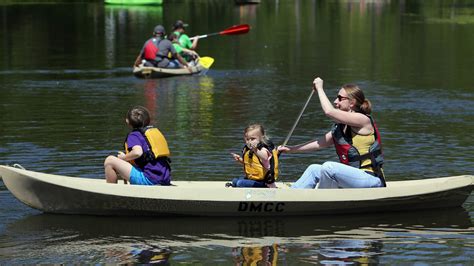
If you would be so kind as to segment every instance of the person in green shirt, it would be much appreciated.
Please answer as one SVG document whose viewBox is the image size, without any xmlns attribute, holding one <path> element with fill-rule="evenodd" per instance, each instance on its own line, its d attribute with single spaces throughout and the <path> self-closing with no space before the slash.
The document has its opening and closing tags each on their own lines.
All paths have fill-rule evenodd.
<svg viewBox="0 0 474 266">
<path fill-rule="evenodd" d="M 172 43 L 176 51 L 184 60 L 192 65 L 193 65 L 195 59 L 199 57 L 199 56 L 195 51 L 182 47 L 178 40 L 179 33 L 173 32 L 168 38 Z"/>
<path fill-rule="evenodd" d="M 198 42 L 198 38 L 195 38 L 191 41 L 190 37 L 185 33 L 185 29 L 188 25 L 181 20 L 177 20 L 174 25 L 173 28 L 173 33 L 177 33 L 178 37 L 178 42 L 180 43 L 181 47 L 191 50 L 195 51 L 197 48 Z M 185 58 L 190 62 L 191 58 Z"/>
</svg>

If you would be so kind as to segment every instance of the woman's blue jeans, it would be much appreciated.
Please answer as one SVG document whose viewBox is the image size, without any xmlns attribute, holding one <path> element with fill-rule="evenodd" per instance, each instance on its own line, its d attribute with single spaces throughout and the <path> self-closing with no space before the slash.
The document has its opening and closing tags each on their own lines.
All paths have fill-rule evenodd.
<svg viewBox="0 0 474 266">
<path fill-rule="evenodd" d="M 382 185 L 380 178 L 372 175 L 360 169 L 351 166 L 336 162 L 326 162 L 321 165 L 317 164 L 313 164 L 307 167 L 307 168 L 303 174 L 291 187 L 299 189 L 304 188 L 315 188 L 319 182 L 318 188 L 360 188 L 381 187 Z"/>
</svg>

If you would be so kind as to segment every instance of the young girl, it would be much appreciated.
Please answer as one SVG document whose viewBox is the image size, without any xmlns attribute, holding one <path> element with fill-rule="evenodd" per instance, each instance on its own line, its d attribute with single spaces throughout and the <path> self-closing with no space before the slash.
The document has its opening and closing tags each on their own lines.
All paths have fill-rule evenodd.
<svg viewBox="0 0 474 266">
<path fill-rule="evenodd" d="M 109 183 L 117 183 L 118 178 L 118 174 L 131 184 L 144 185 L 170 185 L 171 172 L 169 156 L 170 154 L 166 140 L 158 129 L 150 126 L 150 116 L 148 110 L 144 107 L 140 106 L 136 106 L 128 111 L 125 122 L 133 129 L 127 136 L 125 143 L 125 153 L 119 152 L 117 156 L 110 155 L 105 160 L 104 165 L 106 180 Z"/>
<path fill-rule="evenodd" d="M 274 146 L 265 134 L 264 127 L 258 124 L 253 124 L 244 129 L 244 137 L 245 145 L 242 151 L 242 158 L 239 154 L 231 153 L 231 154 L 235 160 L 243 165 L 245 177 L 239 178 L 234 178 L 231 183 L 227 183 L 227 186 L 238 187 L 276 187 L 274 183 L 276 178 L 278 177 L 278 155 Z"/>
</svg>

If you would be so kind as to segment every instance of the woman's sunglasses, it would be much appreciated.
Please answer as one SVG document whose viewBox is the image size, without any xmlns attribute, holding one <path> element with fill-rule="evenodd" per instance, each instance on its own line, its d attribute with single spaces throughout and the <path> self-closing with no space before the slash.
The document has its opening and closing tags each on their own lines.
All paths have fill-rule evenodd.
<svg viewBox="0 0 474 266">
<path fill-rule="evenodd" d="M 349 99 L 349 97 L 346 97 L 341 95 L 337 95 L 337 97 L 335 97 L 339 100 L 338 101 L 346 100 L 344 99 Z"/>
</svg>

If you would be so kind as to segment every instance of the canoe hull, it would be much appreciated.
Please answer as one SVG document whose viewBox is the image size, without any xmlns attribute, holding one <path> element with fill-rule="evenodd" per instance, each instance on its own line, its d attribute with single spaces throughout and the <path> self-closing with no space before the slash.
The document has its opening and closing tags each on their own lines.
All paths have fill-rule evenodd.
<svg viewBox="0 0 474 266">
<path fill-rule="evenodd" d="M 258 4 L 262 1 L 260 0 L 235 0 L 235 3 L 238 5 L 255 4 Z"/>
<path fill-rule="evenodd" d="M 134 66 L 133 73 L 137 78 L 150 79 L 155 79 L 171 77 L 176 76 L 181 76 L 197 74 L 201 73 L 204 69 L 204 67 L 198 64 L 197 66 L 192 66 L 190 71 L 184 68 L 174 69 L 165 68 L 145 67 L 143 66 L 135 67 Z"/>
<path fill-rule="evenodd" d="M 174 186 L 167 187 L 151 186 L 135 186 L 120 184 L 106 184 L 104 180 L 58 176 L 45 174 L 1 166 L 0 173 L 7 188 L 21 201 L 31 207 L 47 213 L 102 215 L 153 216 L 274 216 L 340 214 L 379 212 L 406 211 L 461 206 L 473 189 L 473 176 L 463 176 L 414 181 L 401 181 L 391 182 L 394 188 L 390 188 L 390 181 L 387 188 L 358 189 L 294 190 L 281 183 L 279 189 L 239 188 L 225 188 L 222 181 L 174 182 Z M 428 187 L 429 181 L 433 181 L 435 185 Z"/>
</svg>

